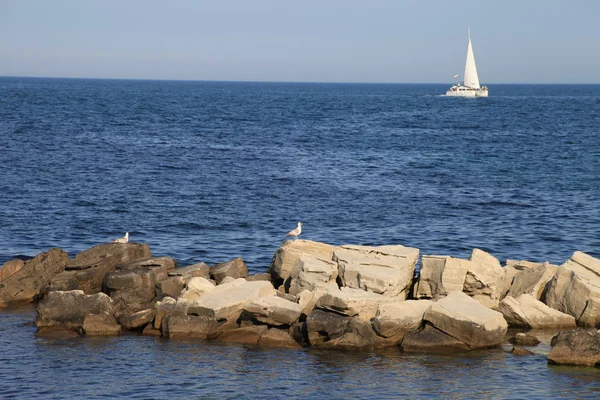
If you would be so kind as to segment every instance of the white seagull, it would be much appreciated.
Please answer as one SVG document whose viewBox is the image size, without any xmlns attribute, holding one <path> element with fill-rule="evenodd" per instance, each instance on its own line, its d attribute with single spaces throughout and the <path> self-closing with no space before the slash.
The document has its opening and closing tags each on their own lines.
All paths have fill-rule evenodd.
<svg viewBox="0 0 600 400">
<path fill-rule="evenodd" d="M 301 234 L 302 230 L 302 223 L 300 222 L 298 222 L 298 224 L 296 228 L 287 233 L 287 236 L 294 236 L 294 240 L 296 240 L 297 236 L 298 236 Z"/>
<path fill-rule="evenodd" d="M 115 239 L 111 242 L 114 243 L 127 243 L 129 239 L 129 234 L 130 233 L 126 232 L 125 236 L 121 238 Z"/>
</svg>

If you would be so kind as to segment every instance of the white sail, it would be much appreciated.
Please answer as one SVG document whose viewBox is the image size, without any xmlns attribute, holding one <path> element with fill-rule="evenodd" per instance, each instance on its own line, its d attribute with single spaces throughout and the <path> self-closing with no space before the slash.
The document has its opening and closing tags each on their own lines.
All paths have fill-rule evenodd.
<svg viewBox="0 0 600 400">
<path fill-rule="evenodd" d="M 480 89 L 480 85 L 477 71 L 475 61 L 474 55 L 471 42 L 470 35 L 469 36 L 468 48 L 467 55 L 464 76 L 464 85 L 471 88 Z"/>
</svg>

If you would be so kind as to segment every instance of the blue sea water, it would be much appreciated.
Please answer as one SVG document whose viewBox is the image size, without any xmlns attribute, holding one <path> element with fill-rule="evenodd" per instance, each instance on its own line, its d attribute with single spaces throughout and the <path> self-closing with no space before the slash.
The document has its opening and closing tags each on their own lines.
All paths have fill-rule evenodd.
<svg viewBox="0 0 600 400">
<path fill-rule="evenodd" d="M 576 249 L 600 257 L 600 85 L 490 85 L 489 99 L 462 99 L 441 97 L 449 85 L 198 82 L 0 78 L 0 264 L 15 257 L 32 256 L 56 246 L 72 254 L 130 232 L 131 240 L 149 244 L 154 255 L 170 255 L 182 265 L 203 261 L 210 264 L 242 256 L 252 273 L 265 272 L 285 233 L 303 221 L 303 238 L 337 244 L 400 244 L 419 248 L 422 254 L 441 254 L 467 258 L 474 247 L 487 250 L 501 260 L 524 259 L 562 264 Z M 353 354 L 297 350 L 270 350 L 168 341 L 136 336 L 97 340 L 85 338 L 55 340 L 34 337 L 32 308 L 0 313 L 0 397 L 87 398 L 118 397 L 160 398 L 285 397 L 448 397 L 593 397 L 600 393 L 600 375 L 595 370 L 548 368 L 543 355 L 520 358 L 498 351 L 448 357 L 383 353 Z"/>
</svg>

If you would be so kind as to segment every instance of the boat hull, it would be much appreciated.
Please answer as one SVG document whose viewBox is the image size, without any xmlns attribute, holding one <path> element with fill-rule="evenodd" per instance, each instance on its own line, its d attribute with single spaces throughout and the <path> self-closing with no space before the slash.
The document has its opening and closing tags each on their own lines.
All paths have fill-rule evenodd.
<svg viewBox="0 0 600 400">
<path fill-rule="evenodd" d="M 466 97 L 470 98 L 483 97 L 488 97 L 488 90 L 486 89 L 471 89 L 463 90 L 465 89 L 457 90 L 451 90 L 453 89 L 446 91 L 446 96 L 455 97 Z"/>
</svg>

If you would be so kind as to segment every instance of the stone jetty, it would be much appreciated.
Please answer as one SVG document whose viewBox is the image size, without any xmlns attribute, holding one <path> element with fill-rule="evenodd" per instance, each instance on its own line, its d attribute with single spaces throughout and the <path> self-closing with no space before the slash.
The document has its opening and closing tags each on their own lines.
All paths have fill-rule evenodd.
<svg viewBox="0 0 600 400">
<path fill-rule="evenodd" d="M 66 330 L 84 335 L 118 335 L 128 331 L 174 339 L 183 338 L 271 346 L 361 350 L 395 346 L 407 352 L 468 350 L 493 347 L 508 343 L 507 328 L 532 329 L 563 329 L 553 340 L 548 362 L 555 364 L 600 366 L 600 260 L 578 251 L 562 265 L 509 260 L 503 265 L 493 255 L 475 248 L 468 260 L 441 255 L 420 255 L 419 249 L 396 245 L 377 246 L 333 245 L 305 240 L 285 241 L 274 254 L 272 263 L 264 273 L 250 276 L 243 259 L 238 258 L 212 266 L 202 263 L 179 267 L 172 257 L 153 257 L 148 245 L 130 242 L 99 245 L 79 253 L 72 260 L 62 249 L 51 249 L 27 261 L 11 260 L 0 269 L 0 308 L 37 301 L 36 325 L 40 333 Z M 526 355 L 531 351 L 515 347 L 513 354 Z"/>
</svg>

